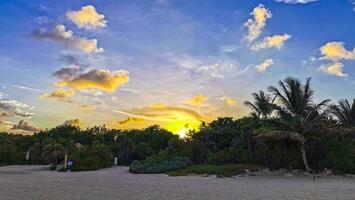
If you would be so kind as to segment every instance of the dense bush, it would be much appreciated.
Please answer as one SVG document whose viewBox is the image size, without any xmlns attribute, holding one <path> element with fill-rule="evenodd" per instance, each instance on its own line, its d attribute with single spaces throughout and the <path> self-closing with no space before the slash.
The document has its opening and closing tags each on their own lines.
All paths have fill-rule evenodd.
<svg viewBox="0 0 355 200">
<path fill-rule="evenodd" d="M 157 154 L 142 161 L 135 161 L 130 165 L 129 170 L 130 172 L 135 173 L 151 174 L 158 173 L 165 173 L 171 171 L 173 171 L 185 168 L 190 165 L 192 164 L 192 163 L 189 158 L 183 157 L 178 157 L 173 155 L 166 151 L 162 151 Z"/>
<path fill-rule="evenodd" d="M 72 161 L 73 163 L 71 170 L 76 171 L 82 171 L 95 170 L 112 166 L 113 162 L 113 157 L 111 153 L 108 149 L 104 144 L 97 144 L 86 150 L 80 150 L 71 155 L 68 159 Z"/>
<path fill-rule="evenodd" d="M 143 160 L 150 156 L 156 154 L 160 151 L 168 148 L 172 141 L 178 141 L 178 136 L 173 134 L 170 132 L 157 126 L 152 126 L 145 129 L 139 130 L 129 130 L 117 135 L 116 139 L 118 146 L 118 154 L 119 164 L 124 165 L 129 165 L 135 160 Z"/>
<path fill-rule="evenodd" d="M 325 157 L 321 162 L 321 166 L 325 168 L 332 169 L 336 173 L 355 173 L 355 141 L 333 138 L 325 142 L 327 152 L 325 153 Z"/>
</svg>

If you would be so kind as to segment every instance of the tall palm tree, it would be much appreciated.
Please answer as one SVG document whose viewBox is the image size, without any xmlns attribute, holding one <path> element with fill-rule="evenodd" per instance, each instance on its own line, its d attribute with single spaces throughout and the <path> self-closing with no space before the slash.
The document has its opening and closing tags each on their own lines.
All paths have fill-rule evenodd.
<svg viewBox="0 0 355 200">
<path fill-rule="evenodd" d="M 279 85 L 280 89 L 272 86 L 268 87 L 269 91 L 275 95 L 277 102 L 273 106 L 277 112 L 286 131 L 278 132 L 274 131 L 272 135 L 278 139 L 288 138 L 298 142 L 304 165 L 306 171 L 310 171 L 306 154 L 305 145 L 308 139 L 315 135 L 315 134 L 323 125 L 325 113 L 323 109 L 330 100 L 325 100 L 318 104 L 313 103 L 314 91 L 311 89 L 310 84 L 311 78 L 307 78 L 305 84 L 303 84 L 297 79 L 292 77 L 288 77 L 283 81 L 279 81 Z"/>
<path fill-rule="evenodd" d="M 259 118 L 263 118 L 264 119 L 268 118 L 271 114 L 273 110 L 273 109 L 270 105 L 273 103 L 274 99 L 272 99 L 270 95 L 265 93 L 265 92 L 261 90 L 257 93 L 252 93 L 252 94 L 254 101 L 252 104 L 250 101 L 246 101 L 245 100 L 244 105 L 249 107 L 253 110 L 255 115 Z"/>
<path fill-rule="evenodd" d="M 340 100 L 338 103 L 338 105 L 335 105 L 331 106 L 331 113 L 333 113 L 338 119 L 341 124 L 347 126 L 354 126 L 355 124 L 355 99 L 353 99 L 353 102 L 351 106 L 348 100 Z"/>
</svg>

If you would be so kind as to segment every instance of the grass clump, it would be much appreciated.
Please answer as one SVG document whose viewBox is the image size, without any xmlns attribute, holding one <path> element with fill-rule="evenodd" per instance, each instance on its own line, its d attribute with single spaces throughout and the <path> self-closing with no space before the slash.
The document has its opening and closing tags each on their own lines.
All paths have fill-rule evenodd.
<svg viewBox="0 0 355 200">
<path fill-rule="evenodd" d="M 218 177 L 229 177 L 240 174 L 244 173 L 247 171 L 257 171 L 260 167 L 256 165 L 248 164 L 227 164 L 225 165 L 193 165 L 183 169 L 170 172 L 167 173 L 168 175 L 173 176 L 178 176 L 199 175 L 215 175 Z"/>
</svg>

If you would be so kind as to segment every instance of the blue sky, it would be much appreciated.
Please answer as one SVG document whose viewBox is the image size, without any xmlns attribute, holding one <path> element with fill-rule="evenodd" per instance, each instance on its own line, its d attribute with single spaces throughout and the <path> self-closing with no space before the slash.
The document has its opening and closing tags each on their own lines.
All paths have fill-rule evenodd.
<svg viewBox="0 0 355 200">
<path fill-rule="evenodd" d="M 290 75 L 303 80 L 307 77 L 312 77 L 312 83 L 316 91 L 316 100 L 330 98 L 335 101 L 342 98 L 354 99 L 355 83 L 355 25 L 355 2 L 351 0 L 315 0 L 311 1 L 283 0 L 217 0 L 153 0 L 59 1 L 50 1 L 0 0 L 0 26 L 4 28 L 0 33 L 0 108 L 4 115 L 0 119 L 2 130 L 11 129 L 12 125 L 22 120 L 29 126 L 43 129 L 63 123 L 76 123 L 83 127 L 103 124 L 115 128 L 138 128 L 157 123 L 176 132 L 190 126 L 194 129 L 200 121 L 208 121 L 218 116 L 232 116 L 237 118 L 247 115 L 249 111 L 242 103 L 250 98 L 250 93 L 263 89 Z M 15 114 L 19 110 L 29 115 Z"/>
</svg>

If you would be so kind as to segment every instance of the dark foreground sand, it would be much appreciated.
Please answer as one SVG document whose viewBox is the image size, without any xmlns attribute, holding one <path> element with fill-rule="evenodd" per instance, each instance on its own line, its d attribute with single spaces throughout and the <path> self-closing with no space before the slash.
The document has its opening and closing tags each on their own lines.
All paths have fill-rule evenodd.
<svg viewBox="0 0 355 200">
<path fill-rule="evenodd" d="M 294 199 L 299 200 L 303 199 L 314 200 L 355 200 L 355 179 L 342 177 L 331 177 L 319 178 L 315 183 L 310 176 L 298 176 L 287 177 L 270 173 L 262 173 L 256 176 L 250 176 L 231 178 L 201 177 L 196 176 L 182 177 L 170 177 L 166 175 L 137 175 L 128 173 L 127 168 L 123 167 L 114 168 L 90 172 L 78 172 L 66 173 L 46 171 L 40 166 L 7 166 L 5 167 L 0 167 L 0 199 L 16 200 L 33 199 L 61 199 L 81 199 L 85 200 L 96 199 L 108 200 L 112 199 L 123 200 L 135 200 L 139 199 L 160 200 L 164 199 L 171 200 L 185 200 L 189 199 L 196 200 L 231 199 L 246 200 L 283 200 Z"/>
</svg>

